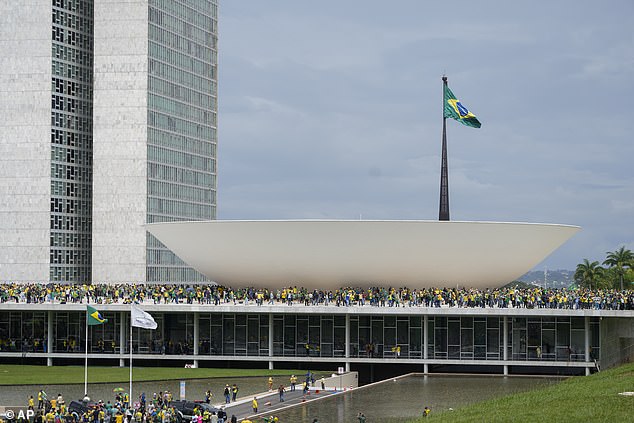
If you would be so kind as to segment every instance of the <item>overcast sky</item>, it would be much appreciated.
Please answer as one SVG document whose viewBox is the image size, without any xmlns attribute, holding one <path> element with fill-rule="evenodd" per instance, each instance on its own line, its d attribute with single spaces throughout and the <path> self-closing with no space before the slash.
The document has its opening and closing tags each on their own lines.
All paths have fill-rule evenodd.
<svg viewBox="0 0 634 423">
<path fill-rule="evenodd" d="M 584 258 L 603 261 L 606 253 L 622 245 L 634 250 L 634 1 L 567 1 L 547 2 L 469 1 L 433 2 L 412 0 L 376 1 L 221 0 L 219 31 L 219 94 L 218 219 L 438 219 L 442 112 L 442 74 L 448 75 L 450 89 L 483 123 L 479 130 L 448 120 L 450 212 L 452 220 L 516 221 L 575 224 L 583 230 L 534 269 L 574 269 Z"/>
</svg>

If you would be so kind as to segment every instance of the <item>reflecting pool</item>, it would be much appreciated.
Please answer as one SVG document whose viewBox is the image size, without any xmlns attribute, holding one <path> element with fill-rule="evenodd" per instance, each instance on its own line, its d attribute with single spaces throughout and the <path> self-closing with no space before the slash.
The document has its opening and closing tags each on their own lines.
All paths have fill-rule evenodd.
<svg viewBox="0 0 634 423">
<path fill-rule="evenodd" d="M 368 422 L 401 422 L 420 416 L 425 406 L 431 407 L 432 413 L 457 408 L 461 406 L 508 394 L 530 390 L 560 382 L 560 378 L 515 377 L 448 375 L 420 376 L 416 375 L 390 380 L 340 395 L 306 403 L 302 406 L 277 413 L 281 422 L 311 423 L 315 417 L 322 423 L 357 422 L 356 417 L 359 412 L 364 412 Z"/>
</svg>

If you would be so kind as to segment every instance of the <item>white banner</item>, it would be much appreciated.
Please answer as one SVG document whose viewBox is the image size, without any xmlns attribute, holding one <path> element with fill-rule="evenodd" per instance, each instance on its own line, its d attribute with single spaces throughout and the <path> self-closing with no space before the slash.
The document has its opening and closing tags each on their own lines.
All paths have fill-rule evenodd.
<svg viewBox="0 0 634 423">
<path fill-rule="evenodd" d="M 157 324 L 151 315 L 132 304 L 131 311 L 131 317 L 132 321 L 131 326 L 136 327 L 147 329 L 157 329 Z"/>
</svg>

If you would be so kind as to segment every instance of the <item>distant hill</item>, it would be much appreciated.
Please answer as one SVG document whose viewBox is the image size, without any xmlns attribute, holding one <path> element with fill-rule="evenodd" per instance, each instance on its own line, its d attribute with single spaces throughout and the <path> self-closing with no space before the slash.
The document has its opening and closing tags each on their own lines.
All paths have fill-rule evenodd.
<svg viewBox="0 0 634 423">
<path fill-rule="evenodd" d="M 518 281 L 543 287 L 554 288 L 562 288 L 567 287 L 574 283 L 574 271 L 559 269 L 558 270 L 536 271 L 531 271 L 519 278 Z"/>
</svg>

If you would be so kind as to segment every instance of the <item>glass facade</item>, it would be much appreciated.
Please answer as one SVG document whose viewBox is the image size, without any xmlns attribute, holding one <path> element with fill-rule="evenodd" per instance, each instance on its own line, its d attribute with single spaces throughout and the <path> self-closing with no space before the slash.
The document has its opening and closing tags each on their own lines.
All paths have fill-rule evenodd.
<svg viewBox="0 0 634 423">
<path fill-rule="evenodd" d="M 269 357 L 269 345 L 273 345 L 272 357 L 307 357 L 344 358 L 346 351 L 346 320 L 345 315 L 228 313 L 198 313 L 198 336 L 193 332 L 196 326 L 194 313 L 166 313 L 154 312 L 153 316 L 158 325 L 156 330 L 133 329 L 133 353 L 177 356 L 194 354 L 194 340 L 198 341 L 198 356 L 236 356 Z M 585 361 L 585 317 L 547 317 L 507 317 L 508 343 L 508 361 Z M 504 325 L 502 317 L 484 316 L 428 316 L 427 356 L 428 360 L 504 360 Z M 354 316 L 350 317 L 350 358 L 424 359 L 425 317 L 418 315 L 400 316 L 388 315 Z M 47 339 L 47 312 L 1 312 L 0 313 L 0 352 L 14 351 L 45 352 Z M 129 353 L 129 312 L 103 312 L 108 324 L 89 327 L 89 351 L 96 353 Z M 85 346 L 85 312 L 53 312 L 52 352 L 83 353 Z M 600 318 L 589 318 L 590 359 L 599 359 Z M 125 340 L 121 351 L 121 335 Z M 269 343 L 270 329 L 273 337 Z"/>
<path fill-rule="evenodd" d="M 214 220 L 216 213 L 217 77 L 217 28 L 218 8 L 217 1 L 203 0 L 149 0 L 148 127 L 147 157 L 148 161 L 147 223 L 186 220 Z M 147 233 L 147 281 L 193 282 L 206 281 L 205 277 L 188 266 L 151 235 Z"/>
<path fill-rule="evenodd" d="M 51 93 L 51 173 L 50 226 L 50 281 L 85 282 L 90 281 L 91 271 L 92 158 L 93 40 L 93 0 L 52 0 L 52 70 Z"/>
<path fill-rule="evenodd" d="M 215 314 L 201 313 L 199 317 L 199 355 L 212 355 L 269 356 L 268 334 L 269 323 L 267 314 Z"/>
<path fill-rule="evenodd" d="M 304 356 L 345 357 L 345 316 L 321 315 L 273 315 L 273 356 Z"/>
<path fill-rule="evenodd" d="M 46 312 L 0 312 L 0 352 L 14 352 L 19 351 L 44 352 L 48 351 L 46 343 L 47 336 L 46 317 Z"/>
</svg>

